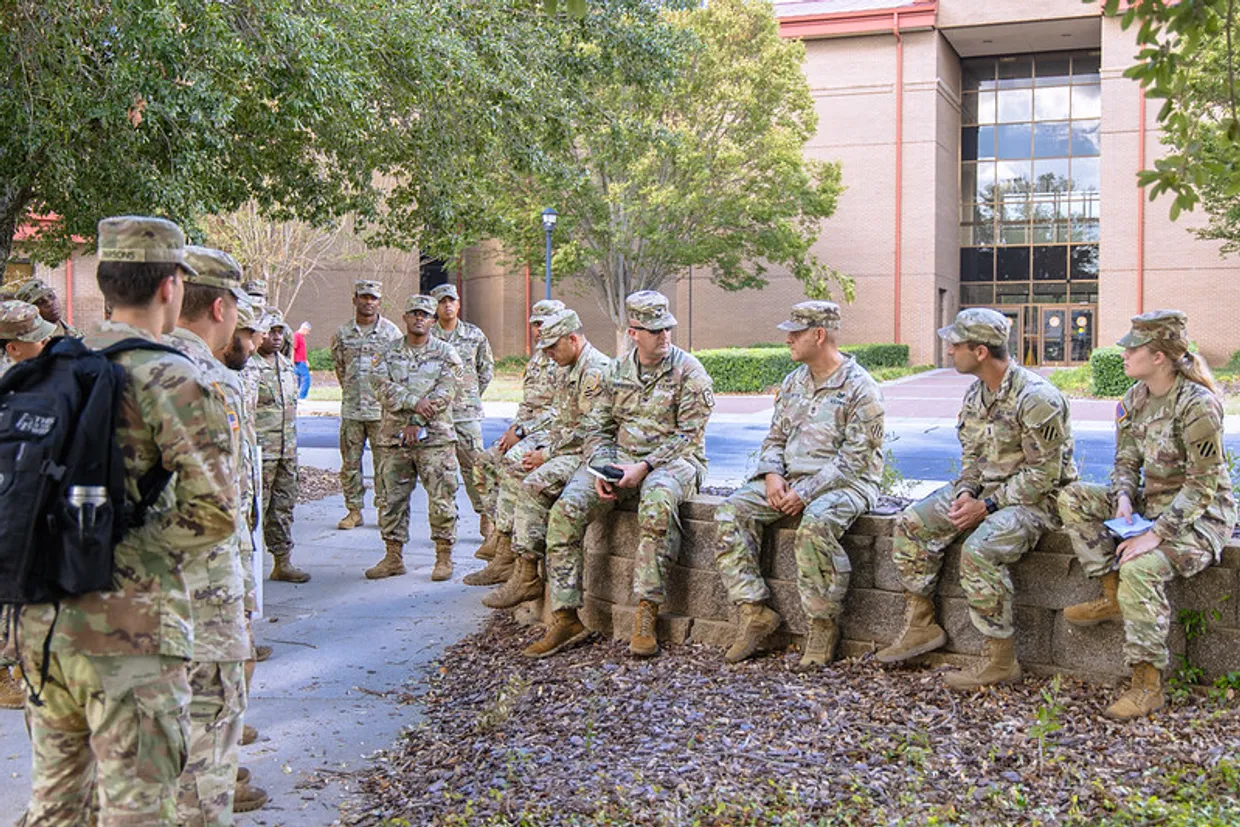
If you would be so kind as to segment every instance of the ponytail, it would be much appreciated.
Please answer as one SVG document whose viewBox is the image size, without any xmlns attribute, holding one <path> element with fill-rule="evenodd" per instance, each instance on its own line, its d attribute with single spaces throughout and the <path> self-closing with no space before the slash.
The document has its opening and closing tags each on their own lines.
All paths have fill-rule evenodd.
<svg viewBox="0 0 1240 827">
<path fill-rule="evenodd" d="M 1205 359 L 1198 353 L 1186 352 L 1181 358 L 1173 361 L 1174 370 L 1189 380 L 1205 387 L 1218 397 L 1220 390 Z"/>
</svg>

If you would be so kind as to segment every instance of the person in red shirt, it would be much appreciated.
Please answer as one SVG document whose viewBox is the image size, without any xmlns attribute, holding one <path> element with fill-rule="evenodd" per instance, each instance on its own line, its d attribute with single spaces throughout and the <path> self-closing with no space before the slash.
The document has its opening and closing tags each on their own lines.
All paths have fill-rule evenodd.
<svg viewBox="0 0 1240 827">
<path fill-rule="evenodd" d="M 307 321 L 301 324 L 293 336 L 293 359 L 295 371 L 299 381 L 298 399 L 306 399 L 311 385 L 311 376 L 308 364 L 308 358 L 307 337 L 312 328 L 311 324 Z"/>
</svg>

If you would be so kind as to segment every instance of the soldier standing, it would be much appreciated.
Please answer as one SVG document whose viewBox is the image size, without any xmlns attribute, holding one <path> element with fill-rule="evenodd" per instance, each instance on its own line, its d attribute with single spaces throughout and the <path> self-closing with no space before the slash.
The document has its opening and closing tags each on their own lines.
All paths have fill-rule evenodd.
<svg viewBox="0 0 1240 827">
<path fill-rule="evenodd" d="M 706 474 L 705 430 L 714 402 L 709 375 L 696 358 L 671 344 L 671 332 L 676 324 L 665 296 L 655 291 L 641 291 L 627 296 L 628 333 L 635 345 L 631 352 L 616 362 L 588 416 L 583 454 L 592 468 L 613 467 L 623 474 L 613 483 L 596 478 L 584 467 L 578 469 L 550 511 L 547 532 L 548 573 L 554 618 L 544 637 L 522 652 L 527 657 L 543 658 L 585 639 L 588 633 L 577 615 L 582 602 L 583 540 L 590 516 L 613 506 L 620 497 L 639 499 L 640 538 L 636 554 L 633 589 L 639 601 L 629 651 L 633 656 L 648 657 L 659 653 L 654 624 L 663 599 L 667 565 L 679 554 L 679 506 L 696 492 Z"/>
<path fill-rule="evenodd" d="M 239 744 L 246 705 L 244 662 L 250 658 L 252 643 L 246 617 L 246 565 L 241 556 L 239 531 L 218 545 L 209 555 L 186 565 L 194 618 L 194 641 L 189 673 L 191 693 L 188 758 L 179 783 L 178 822 L 185 825 L 231 825 Z M 250 302 L 241 288 L 241 268 L 230 255 L 214 249 L 187 246 L 185 255 L 195 273 L 185 276 L 185 291 L 177 328 L 167 336 L 168 344 L 185 354 L 199 370 L 204 380 L 224 397 L 226 408 L 233 470 L 238 472 L 241 459 L 243 398 L 239 381 L 215 356 L 233 340 L 240 302 Z M 234 509 L 239 521 L 240 495 Z"/>
<path fill-rule="evenodd" d="M 431 578 L 434 582 L 450 579 L 453 568 L 451 556 L 456 537 L 457 509 L 455 498 L 457 487 L 456 441 L 459 435 L 452 421 L 452 406 L 463 371 L 460 358 L 452 347 L 430 335 L 437 303 L 428 295 L 413 295 L 407 300 L 404 318 L 408 335 L 385 353 L 382 369 L 370 375 L 374 391 L 383 408 L 381 436 L 385 495 L 381 502 L 379 523 L 386 550 L 383 560 L 365 572 L 366 578 L 375 579 L 404 574 L 403 547 L 408 540 L 409 498 L 418 480 L 426 487 L 431 535 L 436 547 L 436 559 Z"/>
<path fill-rule="evenodd" d="M 337 529 L 346 530 L 361 526 L 364 491 L 362 464 L 364 447 L 369 441 L 374 467 L 374 501 L 377 509 L 383 495 L 382 477 L 378 472 L 381 462 L 378 436 L 381 424 L 381 409 L 370 382 L 371 374 L 381 369 L 382 354 L 403 337 L 398 327 L 379 313 L 383 286 L 379 281 L 359 280 L 355 284 L 353 299 L 355 318 L 337 330 L 332 339 L 330 349 L 337 378 L 342 390 L 340 441 L 342 464 L 340 475 L 347 513 L 338 523 Z"/>
<path fill-rule="evenodd" d="M 51 337 L 57 335 L 55 325 L 42 318 L 36 306 L 16 299 L 0 302 L 0 377 L 16 363 L 38 356 Z M 25 702 L 25 691 L 20 668 L 0 654 L 0 709 L 23 709 Z M 0 608 L 0 625 L 8 629 L 8 606 Z"/>
<path fill-rule="evenodd" d="M 880 662 L 896 664 L 944 645 L 947 636 L 936 620 L 932 599 L 946 547 L 961 533 L 976 528 L 964 542 L 961 560 L 961 587 L 967 598 L 972 622 L 985 638 L 982 660 L 977 666 L 947 674 L 946 684 L 957 691 L 1019 680 L 1022 672 L 1014 648 L 1013 589 L 1007 567 L 1033 548 L 1044 532 L 1057 527 L 1055 493 L 1076 478 L 1068 403 L 1061 393 L 1040 376 L 1011 362 L 1007 348 L 1010 321 L 994 309 L 976 308 L 961 311 L 952 325 L 939 330 L 957 371 L 977 377 L 964 396 L 957 429 L 962 449 L 961 477 L 902 512 L 895 531 L 893 558 L 906 591 L 905 627 L 899 640 L 876 654 Z"/>
<path fill-rule="evenodd" d="M 864 368 L 838 350 L 839 306 L 827 301 L 808 301 L 793 306 L 790 320 L 778 325 L 786 333 L 792 360 L 801 365 L 785 378 L 777 395 L 771 428 L 761 447 L 755 476 L 716 509 L 716 560 L 731 600 L 740 606 L 741 630 L 725 658 L 732 664 L 751 656 L 779 625 L 781 616 L 765 605 L 771 593 L 759 569 L 762 528 L 786 516 L 802 515 L 794 543 L 800 604 L 811 622 L 800 665 L 803 669 L 831 662 L 840 636 L 838 622 L 852 567 L 839 539 L 857 517 L 876 506 L 883 465 L 882 451 L 884 412 L 881 390 Z"/>
<path fill-rule="evenodd" d="M 484 538 L 489 535 L 492 529 L 474 472 L 475 465 L 485 448 L 481 428 L 483 413 L 481 398 L 494 375 L 494 361 L 490 344 L 482 329 L 459 318 L 460 299 L 456 287 L 450 284 L 443 284 L 434 288 L 429 295 L 437 301 L 437 320 L 431 334 L 455 348 L 463 364 L 463 374 L 453 406 L 452 414 L 457 435 L 456 454 L 467 493 L 475 513 L 480 514 L 480 532 Z"/>
<path fill-rule="evenodd" d="M 274 559 L 270 580 L 300 583 L 310 580 L 310 574 L 293 566 L 290 559 L 293 548 L 292 526 L 298 493 L 296 416 L 297 412 L 297 379 L 291 360 L 280 352 L 289 331 L 278 310 L 269 309 L 270 329 L 258 349 L 257 358 L 250 359 L 245 370 L 253 374 L 257 383 L 257 397 L 254 415 L 258 440 L 262 450 L 263 498 L 263 523 L 265 546 Z"/>
<path fill-rule="evenodd" d="M 54 325 L 56 329 L 51 337 L 68 336 L 76 338 L 82 338 L 82 333 L 77 329 L 71 326 L 63 319 L 60 301 L 58 296 L 54 289 L 38 278 L 31 280 L 18 289 L 16 299 L 35 305 L 44 319 Z"/>
<path fill-rule="evenodd" d="M 175 824 L 178 779 L 187 755 L 186 739 L 191 693 L 186 664 L 193 653 L 195 630 L 189 571 L 202 565 L 234 534 L 236 493 L 228 417 L 223 398 L 182 355 L 135 349 L 115 357 L 130 376 L 121 397 L 116 438 L 122 444 L 128 493 L 136 500 L 140 481 L 159 463 L 173 475 L 141 527 L 129 530 L 116 546 L 113 589 L 64 599 L 57 604 L 29 604 L 18 612 L 17 637 L 25 673 L 46 676 L 40 683 L 41 702 L 26 705 L 33 753 L 29 824 L 85 824 L 93 785 L 97 790 L 101 824 Z M 185 258 L 183 233 L 174 224 L 154 217 L 105 218 L 99 225 L 98 287 L 113 307 L 113 318 L 86 340 L 95 349 L 135 336 L 156 342 L 175 327 L 184 291 L 183 274 L 194 275 Z"/>
<path fill-rule="evenodd" d="M 537 346 L 523 374 L 523 395 L 514 420 L 505 432 L 480 458 L 474 469 L 486 503 L 486 512 L 493 515 L 493 529 L 475 554 L 478 558 L 490 561 L 484 570 L 467 575 L 462 581 L 468 585 L 492 585 L 504 582 L 512 572 L 515 556 L 511 547 L 518 487 L 523 476 L 522 458 L 546 444 L 546 430 L 554 417 L 552 401 L 560 375 L 558 365 Z M 529 322 L 538 333 L 545 319 L 564 309 L 563 303 L 556 300 L 543 300 L 534 305 Z"/>
<path fill-rule="evenodd" d="M 1133 674 L 1130 687 L 1103 715 L 1123 721 L 1148 715 L 1165 705 L 1161 676 L 1170 661 L 1167 640 L 1172 614 L 1164 585 L 1177 575 L 1188 578 L 1217 563 L 1238 519 L 1223 441 L 1223 408 L 1210 370 L 1199 355 L 1189 352 L 1185 313 L 1161 309 L 1133 317 L 1131 331 L 1117 343 L 1124 348 L 1124 373 L 1137 381 L 1117 407 L 1117 444 L 1110 486 L 1077 482 L 1064 489 L 1059 498 L 1059 513 L 1086 576 L 1101 578 L 1103 595 L 1099 600 L 1065 608 L 1064 618 L 1073 625 L 1090 626 L 1109 621 L 1123 621 L 1125 637 L 1124 657 Z M 1102 522 L 1113 517 L 1132 523 L 1135 512 L 1154 522 L 1152 529 L 1118 543 Z"/>
<path fill-rule="evenodd" d="M 545 445 L 526 454 L 521 461 L 520 470 L 504 480 L 506 486 L 515 481 L 516 497 L 513 533 L 500 541 L 505 545 L 511 543 L 515 560 L 510 576 L 502 586 L 483 598 L 484 605 L 494 608 L 508 608 L 543 595 L 543 581 L 537 569 L 545 554 L 547 521 L 552 506 L 582 463 L 582 451 L 587 435 L 586 420 L 595 402 L 603 392 L 603 384 L 612 364 L 611 359 L 588 343 L 577 314 L 570 309 L 545 317 L 540 329 L 539 350 L 553 360 L 562 370 L 551 405 L 555 417 L 545 437 Z"/>
</svg>

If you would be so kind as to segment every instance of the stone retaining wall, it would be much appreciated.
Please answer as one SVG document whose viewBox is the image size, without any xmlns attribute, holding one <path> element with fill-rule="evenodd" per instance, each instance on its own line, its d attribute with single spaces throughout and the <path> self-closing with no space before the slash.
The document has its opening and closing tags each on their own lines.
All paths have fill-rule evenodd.
<svg viewBox="0 0 1240 827">
<path fill-rule="evenodd" d="M 1035 673 L 1063 672 L 1094 679 L 1108 679 L 1127 673 L 1122 660 L 1122 627 L 1115 623 L 1081 630 L 1064 622 L 1061 608 L 1098 596 L 1098 585 L 1085 579 L 1063 533 L 1049 534 L 1011 570 L 1016 590 L 1017 651 L 1023 666 Z M 658 620 L 658 637 L 674 643 L 691 641 L 723 646 L 731 644 L 738 618 L 714 565 L 714 509 L 720 497 L 701 495 L 682 506 L 683 541 L 679 561 L 669 573 L 667 601 Z M 853 565 L 850 591 L 841 620 L 843 638 L 841 654 L 860 655 L 892 642 L 902 629 L 904 604 L 901 585 L 891 558 L 894 516 L 865 515 L 859 519 L 841 541 Z M 1173 621 L 1170 641 L 1174 656 L 1184 653 L 1211 678 L 1240 667 L 1240 544 L 1226 547 L 1222 563 L 1186 581 L 1178 578 L 1169 588 L 1174 610 L 1218 611 L 1219 619 L 1210 616 L 1207 635 L 1188 642 L 1181 625 Z M 584 622 L 594 630 L 626 640 L 631 635 L 634 606 L 631 583 L 638 529 L 636 512 L 618 510 L 591 525 L 586 538 Z M 784 520 L 766 530 L 761 562 L 772 591 L 771 605 L 784 617 L 785 626 L 773 639 L 774 646 L 788 646 L 808 630 L 796 588 L 793 543 L 796 520 Z M 924 657 L 927 662 L 965 663 L 980 652 L 982 640 L 972 624 L 959 582 L 959 543 L 948 549 L 938 592 L 940 620 L 950 637 L 944 651 Z M 534 602 L 518 609 L 518 618 L 528 622 L 545 619 L 546 607 Z"/>
</svg>

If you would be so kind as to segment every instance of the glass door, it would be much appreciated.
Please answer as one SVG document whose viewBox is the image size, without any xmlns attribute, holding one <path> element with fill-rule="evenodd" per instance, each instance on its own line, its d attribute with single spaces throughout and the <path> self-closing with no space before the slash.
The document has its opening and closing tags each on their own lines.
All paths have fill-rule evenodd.
<svg viewBox="0 0 1240 827">
<path fill-rule="evenodd" d="M 1010 357 L 1019 359 L 1020 353 L 1020 343 L 1022 340 L 1021 308 L 1001 308 L 1000 311 L 1010 322 L 1008 345 Z"/>
<path fill-rule="evenodd" d="M 1082 363 L 1087 361 L 1092 350 L 1095 345 L 1095 311 L 1094 307 L 1082 308 L 1078 307 L 1070 309 L 1071 325 L 1070 360 L 1074 363 Z"/>
<path fill-rule="evenodd" d="M 1041 308 L 1041 332 L 1042 336 L 1041 349 L 1041 364 L 1063 364 L 1067 362 L 1068 318 L 1068 310 L 1063 308 Z"/>
</svg>

